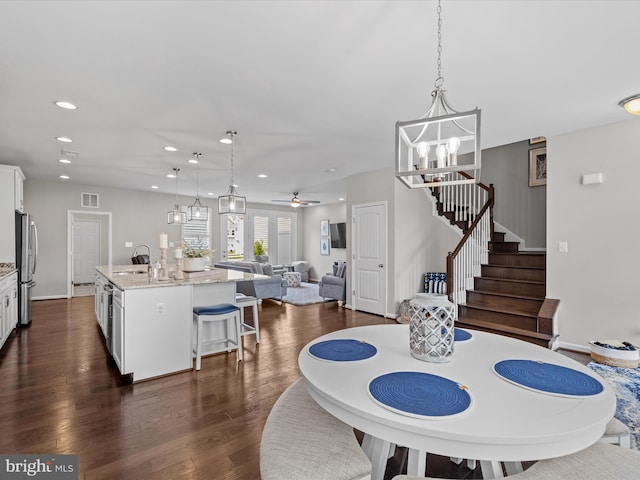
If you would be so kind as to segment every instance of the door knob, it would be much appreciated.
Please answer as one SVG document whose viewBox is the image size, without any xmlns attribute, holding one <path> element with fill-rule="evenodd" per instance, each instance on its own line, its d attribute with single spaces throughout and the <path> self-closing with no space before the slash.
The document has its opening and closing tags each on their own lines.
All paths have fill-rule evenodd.
<svg viewBox="0 0 640 480">
<path fill-rule="evenodd" d="M 383 264 L 379 264 L 378 266 L 379 268 L 383 268 L 385 266 Z"/>
</svg>

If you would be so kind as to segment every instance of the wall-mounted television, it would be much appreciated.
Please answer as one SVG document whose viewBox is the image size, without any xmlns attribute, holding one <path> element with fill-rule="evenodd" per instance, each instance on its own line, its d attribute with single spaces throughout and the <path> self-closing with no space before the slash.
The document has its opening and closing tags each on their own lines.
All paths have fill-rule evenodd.
<svg viewBox="0 0 640 480">
<path fill-rule="evenodd" d="M 331 248 L 346 248 L 346 223 L 331 223 L 330 226 L 330 230 Z"/>
</svg>

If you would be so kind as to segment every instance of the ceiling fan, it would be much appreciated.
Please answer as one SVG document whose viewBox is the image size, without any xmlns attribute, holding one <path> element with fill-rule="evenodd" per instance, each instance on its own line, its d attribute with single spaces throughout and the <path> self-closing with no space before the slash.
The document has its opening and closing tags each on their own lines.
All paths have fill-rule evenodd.
<svg viewBox="0 0 640 480">
<path fill-rule="evenodd" d="M 298 198 L 299 192 L 293 192 L 293 197 L 289 200 L 272 200 L 273 202 L 284 203 L 289 203 L 291 207 L 307 206 L 313 204 L 317 204 L 321 201 L 313 200 L 303 200 Z"/>
</svg>

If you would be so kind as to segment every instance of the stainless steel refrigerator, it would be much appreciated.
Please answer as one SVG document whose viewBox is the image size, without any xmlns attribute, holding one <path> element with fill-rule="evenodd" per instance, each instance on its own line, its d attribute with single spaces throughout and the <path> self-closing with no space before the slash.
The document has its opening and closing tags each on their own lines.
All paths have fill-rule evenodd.
<svg viewBox="0 0 640 480">
<path fill-rule="evenodd" d="M 36 284 L 32 277 L 36 271 L 38 247 L 37 232 L 37 228 L 35 223 L 31 214 L 24 214 L 16 211 L 15 221 L 16 243 L 16 266 L 18 270 L 18 301 L 19 307 L 18 326 L 28 326 L 31 322 L 31 311 L 32 289 Z"/>
</svg>

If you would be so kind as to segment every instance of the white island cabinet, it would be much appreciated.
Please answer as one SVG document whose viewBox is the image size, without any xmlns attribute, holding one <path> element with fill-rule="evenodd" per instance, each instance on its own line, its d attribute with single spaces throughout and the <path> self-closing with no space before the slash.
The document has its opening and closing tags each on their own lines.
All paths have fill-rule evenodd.
<svg viewBox="0 0 640 480">
<path fill-rule="evenodd" d="M 223 303 L 235 303 L 236 280 L 249 280 L 260 276 L 229 270 L 211 270 L 211 274 L 190 280 L 171 280 L 155 283 L 151 282 L 147 274 L 139 271 L 140 266 L 98 266 L 96 276 L 113 287 L 111 331 L 109 336 L 111 340 L 111 353 L 121 373 L 132 377 L 133 382 L 193 369 L 193 307 Z M 225 335 L 224 331 L 211 328 L 204 331 L 205 339 L 215 339 Z M 101 307 L 96 303 L 96 315 L 101 326 L 109 324 L 100 318 Z M 219 349 L 204 352 L 209 354 L 227 350 Z M 223 328 L 217 323 L 211 327 Z"/>
</svg>

